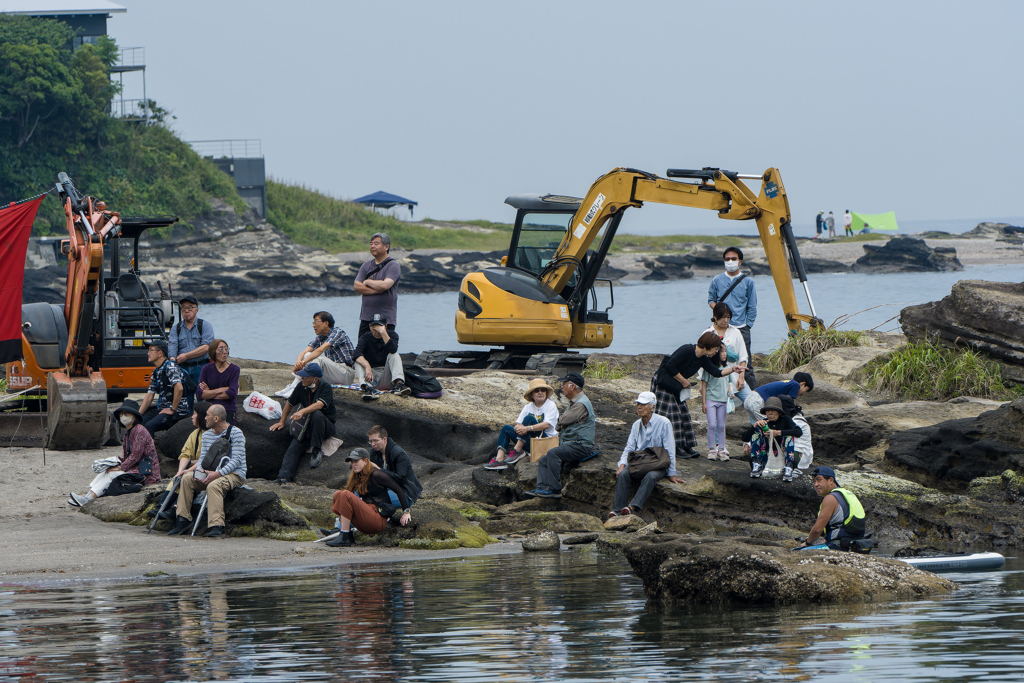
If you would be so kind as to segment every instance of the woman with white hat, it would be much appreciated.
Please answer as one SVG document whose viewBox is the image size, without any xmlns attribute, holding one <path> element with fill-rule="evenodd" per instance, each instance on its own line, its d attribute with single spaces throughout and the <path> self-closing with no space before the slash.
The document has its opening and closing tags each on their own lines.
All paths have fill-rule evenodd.
<svg viewBox="0 0 1024 683">
<path fill-rule="evenodd" d="M 520 412 L 515 425 L 504 425 L 499 433 L 497 454 L 484 468 L 490 470 L 505 470 L 509 464 L 514 464 L 530 452 L 530 437 L 554 436 L 559 415 L 557 406 L 551 398 L 555 390 L 542 378 L 534 378 L 523 396 L 527 403 Z"/>
</svg>

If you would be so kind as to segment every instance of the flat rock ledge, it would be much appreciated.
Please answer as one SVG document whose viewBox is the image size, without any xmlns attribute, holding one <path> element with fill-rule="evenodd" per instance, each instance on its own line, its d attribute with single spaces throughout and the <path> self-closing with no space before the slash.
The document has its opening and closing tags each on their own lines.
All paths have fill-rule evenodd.
<svg viewBox="0 0 1024 683">
<path fill-rule="evenodd" d="M 786 605 L 801 603 L 857 603 L 907 599 L 950 592 L 958 588 L 956 584 L 940 576 L 916 569 L 900 561 L 837 551 L 792 551 L 780 543 L 752 538 L 695 538 L 676 535 L 639 537 L 625 549 L 625 555 L 636 574 L 642 579 L 648 602 L 665 604 L 720 605 L 732 603 Z"/>
</svg>

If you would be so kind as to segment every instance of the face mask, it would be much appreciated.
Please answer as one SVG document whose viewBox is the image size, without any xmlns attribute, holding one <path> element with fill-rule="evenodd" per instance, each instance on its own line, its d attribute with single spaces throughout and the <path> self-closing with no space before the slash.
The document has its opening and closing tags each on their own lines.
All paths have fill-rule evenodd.
<svg viewBox="0 0 1024 683">
<path fill-rule="evenodd" d="M 725 268 L 727 272 L 736 272 L 739 268 L 739 261 L 725 261 Z"/>
<path fill-rule="evenodd" d="M 119 419 L 122 425 L 128 427 L 132 425 L 134 421 L 134 416 L 127 414 L 122 414 Z"/>
</svg>

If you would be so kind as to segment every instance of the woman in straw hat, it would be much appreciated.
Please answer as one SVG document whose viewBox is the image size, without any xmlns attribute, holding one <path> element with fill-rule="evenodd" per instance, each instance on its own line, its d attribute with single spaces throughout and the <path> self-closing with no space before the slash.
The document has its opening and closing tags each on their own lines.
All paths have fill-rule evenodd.
<svg viewBox="0 0 1024 683">
<path fill-rule="evenodd" d="M 547 437 L 556 435 L 556 426 L 559 415 L 557 406 L 551 397 L 555 391 L 544 379 L 534 378 L 523 396 L 527 403 L 520 412 L 515 425 L 506 425 L 502 427 L 498 439 L 497 455 L 483 468 L 490 470 L 505 470 L 509 464 L 514 464 L 530 452 L 530 437 Z M 509 449 L 510 444 L 514 444 L 513 449 Z"/>
</svg>

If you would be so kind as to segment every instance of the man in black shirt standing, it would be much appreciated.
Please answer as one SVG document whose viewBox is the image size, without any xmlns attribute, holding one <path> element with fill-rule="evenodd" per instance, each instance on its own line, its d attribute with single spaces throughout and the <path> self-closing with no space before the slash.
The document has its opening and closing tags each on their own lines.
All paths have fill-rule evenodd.
<svg viewBox="0 0 1024 683">
<path fill-rule="evenodd" d="M 380 390 L 389 390 L 396 395 L 407 396 L 413 392 L 406 386 L 402 362 L 398 352 L 398 335 L 395 331 L 387 329 L 385 316 L 379 313 L 373 315 L 368 332 L 360 336 L 354 351 L 356 378 L 361 386 L 364 400 L 378 399 Z"/>
<path fill-rule="evenodd" d="M 289 427 L 288 418 L 295 420 L 305 419 L 305 424 L 298 436 L 294 436 L 284 456 L 276 483 L 285 483 L 293 480 L 298 461 L 306 449 L 306 442 L 311 442 L 313 450 L 309 465 L 311 469 L 318 467 L 322 461 L 322 447 L 325 440 L 335 435 L 336 411 L 334 401 L 333 390 L 330 384 L 322 380 L 322 370 L 319 365 L 312 363 L 295 373 L 301 378 L 301 384 L 295 388 L 283 408 L 282 416 L 279 421 L 270 427 L 271 432 Z M 303 406 L 293 412 L 293 407 Z"/>
</svg>

